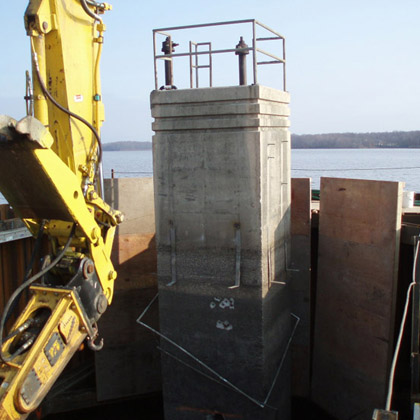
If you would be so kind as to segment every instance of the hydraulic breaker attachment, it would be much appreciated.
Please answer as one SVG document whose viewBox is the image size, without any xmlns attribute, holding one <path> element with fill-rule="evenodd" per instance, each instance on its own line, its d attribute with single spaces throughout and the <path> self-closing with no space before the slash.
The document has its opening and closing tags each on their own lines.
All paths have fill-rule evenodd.
<svg viewBox="0 0 420 420">
<path fill-rule="evenodd" d="M 13 336 L 5 343 L 4 350 L 10 357 L 19 352 L 21 348 L 33 342 L 32 347 L 27 352 L 8 363 L 0 365 L 0 378 L 2 382 L 0 390 L 0 419 L 23 419 L 38 406 L 47 393 L 70 359 L 86 337 L 90 328 L 77 295 L 71 289 L 67 290 L 37 286 L 30 288 L 34 294 L 24 312 L 19 318 L 12 331 L 18 330 L 21 325 L 24 331 Z M 38 337 L 32 336 L 41 328 Z"/>
<path fill-rule="evenodd" d="M 35 285 L 30 288 L 32 297 L 25 309 L 16 322 L 8 336 L 4 338 L 2 351 L 4 362 L 0 364 L 0 420 L 14 420 L 26 418 L 27 414 L 36 409 L 66 365 L 73 354 L 77 351 L 84 339 L 88 337 L 88 345 L 94 350 L 99 350 L 103 343 L 95 344 L 97 333 L 96 322 L 107 307 L 107 300 L 102 292 L 91 259 L 83 258 L 77 261 L 78 265 L 76 273 L 65 286 L 53 286 Z M 75 260 L 66 256 L 55 273 L 46 273 L 43 282 L 51 282 L 48 277 L 59 278 L 65 277 L 76 269 Z"/>
</svg>

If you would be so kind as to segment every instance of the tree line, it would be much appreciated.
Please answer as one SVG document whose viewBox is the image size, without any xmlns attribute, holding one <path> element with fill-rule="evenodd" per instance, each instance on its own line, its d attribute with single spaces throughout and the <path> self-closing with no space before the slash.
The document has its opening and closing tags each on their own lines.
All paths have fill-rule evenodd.
<svg viewBox="0 0 420 420">
<path fill-rule="evenodd" d="M 392 132 L 364 133 L 340 133 L 301 135 L 292 134 L 291 139 L 292 149 L 321 148 L 420 148 L 420 131 L 410 131 L 406 132 L 400 131 Z"/>
<path fill-rule="evenodd" d="M 307 134 L 300 135 L 294 134 L 291 135 L 291 141 L 292 149 L 325 148 L 420 148 L 420 131 L 395 131 L 394 132 L 352 133 Z M 124 141 L 118 141 L 103 144 L 103 151 L 121 151 L 152 150 L 152 142 Z"/>
<path fill-rule="evenodd" d="M 118 142 L 103 143 L 101 148 L 105 151 L 126 151 L 147 150 L 151 150 L 152 148 L 152 143 L 150 142 L 127 141 L 126 141 L 116 141 Z"/>
</svg>

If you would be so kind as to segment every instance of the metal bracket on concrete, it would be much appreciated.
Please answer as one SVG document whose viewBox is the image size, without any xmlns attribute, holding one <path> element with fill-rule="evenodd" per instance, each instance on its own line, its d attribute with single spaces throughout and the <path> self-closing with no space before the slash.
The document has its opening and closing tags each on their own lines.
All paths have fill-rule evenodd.
<svg viewBox="0 0 420 420">
<path fill-rule="evenodd" d="M 240 287 L 241 269 L 240 271 L 241 261 L 241 238 L 240 223 L 235 223 L 234 228 L 235 226 L 235 245 L 236 249 L 235 258 L 235 283 L 234 285 L 229 287 L 229 289 L 233 289 L 238 288 Z"/>
<path fill-rule="evenodd" d="M 170 221 L 170 234 L 171 256 L 171 282 L 166 285 L 169 287 L 173 286 L 176 282 L 177 280 L 176 269 L 176 231 L 172 221 Z"/>
<path fill-rule="evenodd" d="M 199 359 L 186 349 L 175 342 L 152 327 L 142 321 L 143 318 L 149 310 L 158 297 L 157 293 L 136 321 L 138 323 L 151 331 L 155 334 L 175 347 L 191 359 L 199 364 L 203 368 L 209 372 L 213 377 L 192 366 L 166 351 L 157 346 L 158 349 L 181 363 L 205 377 L 226 387 L 243 396 L 261 408 L 269 408 L 275 410 L 277 409 L 267 404 L 274 388 L 283 365 L 291 343 L 300 320 L 298 316 L 292 313 L 290 315 L 296 319 L 296 321 L 279 364 L 271 386 L 264 401 L 261 401 L 251 396 L 232 383 L 212 368 Z"/>
</svg>

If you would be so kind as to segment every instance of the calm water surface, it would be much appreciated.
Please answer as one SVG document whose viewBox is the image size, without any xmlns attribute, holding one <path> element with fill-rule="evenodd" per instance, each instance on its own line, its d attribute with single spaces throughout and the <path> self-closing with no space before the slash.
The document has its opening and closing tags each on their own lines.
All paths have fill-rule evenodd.
<svg viewBox="0 0 420 420">
<path fill-rule="evenodd" d="M 306 149 L 302 150 L 292 150 L 292 177 L 312 177 L 312 188 L 319 189 L 320 177 L 334 177 L 392 181 L 400 181 L 405 182 L 405 189 L 420 192 L 420 149 Z"/>
<path fill-rule="evenodd" d="M 420 192 L 420 149 L 301 149 L 292 151 L 292 177 L 307 177 L 312 178 L 312 187 L 318 190 L 320 183 L 320 177 L 335 177 L 395 181 L 402 181 L 406 183 L 406 189 Z M 104 152 L 104 177 L 111 177 L 111 168 L 116 171 L 116 177 L 152 176 L 152 151 L 138 151 L 134 152 Z"/>
<path fill-rule="evenodd" d="M 402 181 L 406 184 L 405 189 L 420 192 L 420 149 L 301 149 L 292 151 L 292 177 L 307 177 L 312 178 L 312 188 L 319 189 L 320 177 L 335 177 L 393 181 Z M 152 150 L 145 151 L 131 151 L 115 152 L 105 151 L 103 158 L 103 170 L 105 178 L 110 178 L 112 168 L 115 172 L 115 177 L 148 177 L 153 175 L 153 169 Z M 5 203 L 4 198 L 0 196 L 0 203 Z"/>
</svg>

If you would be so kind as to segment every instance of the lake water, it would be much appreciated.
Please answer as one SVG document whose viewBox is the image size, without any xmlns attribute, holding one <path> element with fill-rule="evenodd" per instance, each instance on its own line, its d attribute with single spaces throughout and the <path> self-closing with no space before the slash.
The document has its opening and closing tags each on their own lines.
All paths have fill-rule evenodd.
<svg viewBox="0 0 420 420">
<path fill-rule="evenodd" d="M 405 189 L 420 192 L 420 149 L 294 149 L 292 153 L 292 177 L 307 177 L 312 178 L 312 189 L 319 189 L 320 177 L 336 177 L 394 181 L 402 181 L 406 183 Z M 143 177 L 152 176 L 153 172 L 152 150 L 144 151 L 127 151 L 117 152 L 105 151 L 103 158 L 103 170 L 105 178 L 110 178 L 112 169 L 115 171 L 115 177 Z M 0 204 L 5 202 L 4 198 L 0 196 Z"/>
<path fill-rule="evenodd" d="M 312 188 L 319 189 L 320 177 L 336 177 L 396 181 L 402 181 L 406 183 L 406 189 L 420 192 L 420 149 L 294 149 L 292 153 L 292 177 L 307 177 L 312 178 Z M 116 171 L 115 177 L 152 176 L 152 150 L 148 151 L 122 152 L 104 152 L 104 177 L 111 177 L 111 168 Z"/>
</svg>

